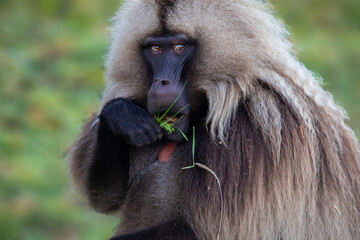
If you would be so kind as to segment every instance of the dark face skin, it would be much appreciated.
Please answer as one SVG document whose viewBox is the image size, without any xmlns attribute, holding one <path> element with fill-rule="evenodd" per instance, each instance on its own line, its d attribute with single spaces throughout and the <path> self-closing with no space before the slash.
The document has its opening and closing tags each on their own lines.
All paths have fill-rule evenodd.
<svg viewBox="0 0 360 240">
<path fill-rule="evenodd" d="M 143 52 L 147 65 L 153 76 L 152 84 L 148 93 L 147 110 L 153 115 L 161 115 L 173 104 L 177 97 L 180 97 L 178 99 L 167 115 L 174 124 L 176 130 L 171 134 L 169 134 L 163 130 L 164 136 L 168 139 L 174 141 L 181 141 L 185 139 L 176 128 L 181 129 L 185 134 L 188 130 L 189 126 L 189 119 L 190 107 L 187 95 L 186 82 L 184 82 L 184 76 L 190 66 L 195 53 L 195 45 L 189 38 L 182 34 L 180 35 L 167 35 L 156 37 L 151 37 L 145 40 Z M 170 118 L 179 111 L 181 112 L 174 118 Z"/>
</svg>

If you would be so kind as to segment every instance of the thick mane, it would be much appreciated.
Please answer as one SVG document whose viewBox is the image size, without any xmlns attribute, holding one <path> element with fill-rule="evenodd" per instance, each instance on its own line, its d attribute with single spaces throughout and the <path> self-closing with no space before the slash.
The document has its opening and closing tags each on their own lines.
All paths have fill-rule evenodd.
<svg viewBox="0 0 360 240">
<path fill-rule="evenodd" d="M 197 121 L 196 160 L 215 171 L 221 181 L 225 200 L 222 239 L 289 239 L 293 240 L 314 239 L 360 239 L 360 149 L 355 133 L 345 124 L 346 112 L 334 103 L 332 96 L 320 86 L 322 81 L 297 60 L 286 26 L 276 18 L 271 6 L 267 1 L 248 0 L 130 0 L 125 2 L 113 20 L 111 42 L 106 63 L 107 84 L 99 111 L 112 99 L 125 98 L 142 107 L 146 102 L 151 80 L 141 53 L 141 47 L 147 37 L 160 35 L 165 32 L 185 34 L 196 43 L 196 54 L 193 64 L 186 74 L 187 86 L 194 99 L 204 96 L 208 109 L 206 119 Z M 214 239 L 217 232 L 217 225 L 213 221 L 219 217 L 219 198 L 217 184 L 212 175 L 198 167 L 181 172 L 181 193 L 179 205 L 184 204 L 181 214 L 199 239 Z M 79 180 L 86 183 L 86 167 L 92 159 L 82 152 L 92 155 L 96 129 L 91 127 L 92 119 L 86 127 L 91 129 L 78 142 L 79 147 L 71 153 L 82 162 L 73 164 Z M 110 192 L 105 198 L 113 199 L 115 195 Z"/>
<path fill-rule="evenodd" d="M 262 1 L 208 0 L 204 1 L 192 0 L 173 1 L 135 0 L 126 2 L 115 18 L 112 29 L 112 43 L 109 50 L 106 66 L 107 70 L 107 86 L 100 109 L 107 102 L 113 98 L 121 97 L 134 98 L 144 95 L 149 84 L 145 69 L 140 63 L 142 62 L 139 47 L 147 36 L 161 32 L 164 27 L 161 23 L 166 24 L 165 28 L 174 32 L 185 33 L 197 41 L 199 49 L 194 67 L 193 83 L 197 89 L 206 92 L 209 100 L 208 124 L 210 132 L 213 138 L 225 142 L 230 123 L 239 103 L 243 99 L 256 95 L 256 80 L 261 79 L 280 91 L 282 96 L 290 101 L 293 108 L 302 115 L 308 128 L 313 131 L 312 118 L 306 108 L 308 104 L 300 98 L 296 98 L 296 91 L 300 91 L 319 106 L 324 108 L 336 121 L 342 123 L 346 115 L 342 108 L 335 105 L 331 95 L 319 86 L 320 79 L 315 77 L 313 73 L 305 68 L 296 58 L 289 38 L 289 34 L 282 22 L 275 18 L 269 3 Z M 128 59 L 130 55 L 134 59 Z"/>
<path fill-rule="evenodd" d="M 135 0 L 127 3 L 115 18 L 113 26 L 112 41 L 107 60 L 107 86 L 102 105 L 114 98 L 120 97 L 135 98 L 145 95 L 148 77 L 142 68 L 139 47 L 146 37 L 161 32 L 164 28 L 172 32 L 184 33 L 197 42 L 198 50 L 190 77 L 192 88 L 206 94 L 209 106 L 207 118 L 208 129 L 214 145 L 199 148 L 198 159 L 204 159 L 210 168 L 216 169 L 225 186 L 224 195 L 231 199 L 227 206 L 228 216 L 235 216 L 232 223 L 224 226 L 245 226 L 237 231 L 224 229 L 225 239 L 261 239 L 281 233 L 280 239 L 351 239 L 359 232 L 354 223 L 360 221 L 360 183 L 359 148 L 355 135 L 344 123 L 346 115 L 343 109 L 335 105 L 331 95 L 320 87 L 321 78 L 316 77 L 297 60 L 286 27 L 276 18 L 268 2 L 240 0 L 187 0 L 175 1 Z M 213 220 L 218 213 L 217 209 L 198 211 L 194 209 L 202 223 Z M 194 230 L 201 229 L 197 234 L 217 232 L 205 227 L 214 226 L 210 221 L 207 226 L 193 226 Z M 216 143 L 223 142 L 228 147 L 218 149 Z M 216 193 L 209 201 L 217 201 Z M 213 236 L 199 236 L 209 240 Z M 258 223 L 257 229 L 249 225 Z M 192 196 L 198 196 L 195 188 Z M 234 186 L 244 186 L 234 190 Z M 134 59 L 121 59 L 130 56 Z M 233 179 L 240 180 L 234 184 Z"/>
<path fill-rule="evenodd" d="M 196 69 L 197 75 L 193 77 L 204 89 L 213 82 L 218 82 L 219 90 L 205 89 L 208 94 L 208 98 L 216 101 L 211 104 L 208 119 L 212 136 L 224 141 L 229 127 L 227 126 L 236 110 L 233 106 L 243 98 L 251 97 L 257 90 L 255 82 L 258 78 L 269 83 L 281 92 L 282 96 L 288 99 L 294 109 L 298 112 L 302 112 L 307 105 L 303 100 L 294 97 L 294 93 L 297 89 L 314 101 L 318 105 L 324 107 L 328 113 L 341 122 L 345 116 L 344 111 L 334 103 L 331 95 L 323 90 L 319 85 L 321 79 L 317 78 L 297 60 L 289 38 L 289 34 L 282 22 L 275 18 L 269 4 L 262 1 L 200 1 L 189 0 L 180 2 L 175 9 L 168 14 L 168 26 L 175 31 L 184 31 L 198 41 L 200 47 Z M 311 118 L 305 111 L 303 115 L 309 128 L 311 128 Z M 237 94 L 223 94 L 228 91 L 237 92 Z M 233 96 L 239 96 L 236 101 Z"/>
<path fill-rule="evenodd" d="M 312 120 L 313 132 L 307 126 L 303 117 L 281 93 L 265 82 L 257 80 L 255 95 L 239 103 L 236 115 L 231 122 L 227 148 L 210 141 L 208 146 L 201 145 L 202 139 L 197 142 L 197 159 L 216 171 L 223 185 L 225 199 L 225 215 L 232 217 L 224 220 L 224 227 L 241 226 L 240 229 L 222 229 L 223 239 L 266 239 L 270 236 L 279 239 L 358 239 L 360 232 L 356 225 L 360 220 L 360 181 L 359 150 L 352 132 L 341 124 L 336 123 L 324 108 L 320 107 L 313 101 L 308 98 L 307 107 Z M 193 227 L 200 239 L 211 239 L 212 235 L 202 235 L 215 233 L 213 221 L 219 217 L 219 209 L 200 208 L 196 205 L 189 207 L 189 216 L 196 214 Z M 218 191 L 200 189 L 194 184 L 189 196 L 197 196 L 197 191 L 204 191 L 208 193 L 206 206 L 212 206 L 219 201 Z M 200 169 L 195 175 L 199 178 L 198 182 L 208 183 L 208 189 L 217 189 L 215 180 Z M 196 181 L 192 179 L 183 184 L 187 187 Z M 204 201 L 198 196 L 197 202 Z"/>
</svg>

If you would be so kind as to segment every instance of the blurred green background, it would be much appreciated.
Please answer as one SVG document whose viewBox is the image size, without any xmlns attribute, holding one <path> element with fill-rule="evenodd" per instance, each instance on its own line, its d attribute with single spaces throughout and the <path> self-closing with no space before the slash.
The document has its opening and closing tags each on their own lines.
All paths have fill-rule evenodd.
<svg viewBox="0 0 360 240">
<path fill-rule="evenodd" d="M 84 120 L 96 109 L 104 83 L 103 76 L 104 70 L 103 63 L 108 41 L 108 33 L 109 19 L 120 5 L 120 0 L 0 0 L 0 205 L 0 239 L 8 240 L 17 239 L 29 240 L 56 239 L 108 239 L 118 220 L 113 217 L 100 215 L 88 209 L 83 200 L 73 189 L 68 179 L 66 162 L 62 156 L 76 137 Z M 335 100 L 347 110 L 351 119 L 349 123 L 359 136 L 360 122 L 360 0 L 273 0 L 276 9 L 288 25 L 299 52 L 299 57 L 307 67 L 323 77 L 326 83 L 326 88 L 334 94 Z"/>
</svg>

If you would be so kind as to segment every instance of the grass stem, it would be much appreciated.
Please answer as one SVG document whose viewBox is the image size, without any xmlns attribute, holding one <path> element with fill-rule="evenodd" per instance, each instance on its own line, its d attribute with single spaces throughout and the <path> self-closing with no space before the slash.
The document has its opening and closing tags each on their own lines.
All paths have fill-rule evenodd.
<svg viewBox="0 0 360 240">
<path fill-rule="evenodd" d="M 192 153 L 192 159 L 193 163 L 191 166 L 183 167 L 182 170 L 190 169 L 195 167 L 196 166 L 197 166 L 207 171 L 213 176 L 214 176 L 216 180 L 219 187 L 220 199 L 220 216 L 218 230 L 216 240 L 219 240 L 220 238 L 220 234 L 222 226 L 223 216 L 223 209 L 224 209 L 223 205 L 224 203 L 223 198 L 223 194 L 220 180 L 214 171 L 205 165 L 201 163 L 195 162 L 195 127 L 193 127 L 193 134 Z"/>
</svg>

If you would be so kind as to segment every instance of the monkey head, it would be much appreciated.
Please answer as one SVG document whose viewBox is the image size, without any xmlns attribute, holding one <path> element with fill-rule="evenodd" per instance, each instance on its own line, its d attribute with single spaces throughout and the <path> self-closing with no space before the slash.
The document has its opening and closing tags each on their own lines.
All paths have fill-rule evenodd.
<svg viewBox="0 0 360 240">
<path fill-rule="evenodd" d="M 174 141 L 180 141 L 184 139 L 180 132 L 187 132 L 189 125 L 189 115 L 191 106 L 189 103 L 185 77 L 186 72 L 190 66 L 195 53 L 195 44 L 185 35 L 170 35 L 166 34 L 161 36 L 153 36 L 146 39 L 143 46 L 143 54 L 148 69 L 152 76 L 152 83 L 147 96 L 147 111 L 153 115 L 164 116 L 165 122 L 171 123 L 178 130 L 168 135 L 165 129 L 163 131 L 165 137 Z"/>
<path fill-rule="evenodd" d="M 344 121 L 346 117 L 345 111 L 334 103 L 332 96 L 319 85 L 318 78 L 297 59 L 287 30 L 282 21 L 278 20 L 268 2 L 261 0 L 126 0 L 113 19 L 110 45 L 106 60 L 106 86 L 98 112 L 88 120 L 69 154 L 71 174 L 80 191 L 86 195 L 91 206 L 99 212 L 121 214 L 122 221 L 114 234 L 116 239 L 212 239 L 220 232 L 222 239 L 360 239 L 360 158 L 357 138 Z M 169 135 L 156 120 L 156 116 L 164 116 L 166 121 L 173 124 L 175 131 Z M 185 142 L 180 130 L 190 137 L 190 126 L 196 128 L 196 139 Z M 220 182 L 224 198 L 224 211 L 219 209 L 219 195 L 216 182 Z M 223 228 L 213 220 L 223 213 Z M 193 159 L 192 169 L 184 168 Z M 212 178 L 209 169 L 218 177 Z"/>
</svg>

